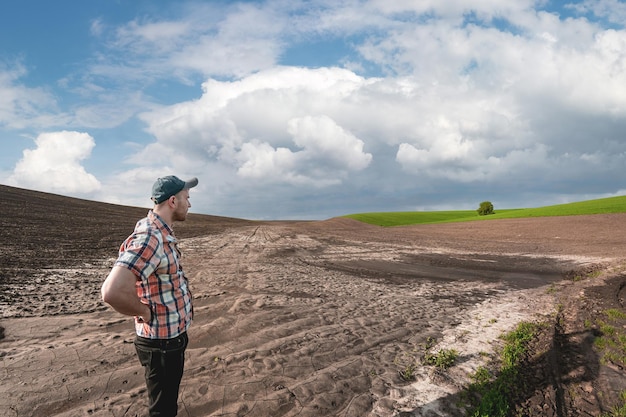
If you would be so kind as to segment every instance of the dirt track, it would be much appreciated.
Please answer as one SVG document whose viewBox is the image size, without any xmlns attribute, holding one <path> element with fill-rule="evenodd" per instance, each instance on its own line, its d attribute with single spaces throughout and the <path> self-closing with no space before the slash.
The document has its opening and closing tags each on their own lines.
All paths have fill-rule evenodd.
<svg viewBox="0 0 626 417">
<path fill-rule="evenodd" d="M 194 296 L 196 313 L 181 394 L 180 416 L 403 416 L 462 415 L 455 407 L 459 387 L 467 383 L 467 374 L 486 362 L 498 344 L 498 336 L 521 320 L 540 319 L 554 323 L 554 338 L 542 341 L 544 347 L 532 361 L 535 388 L 517 401 L 529 410 L 527 415 L 595 415 L 608 410 L 626 384 L 622 370 L 601 365 L 582 323 L 608 308 L 624 308 L 621 302 L 625 214 L 481 222 L 383 229 L 340 218 L 322 222 L 250 222 L 196 215 L 177 227 Z M 3 257 L 12 260 L 0 270 L 0 292 L 5 339 L 0 342 L 0 415 L 68 416 L 81 415 L 105 416 L 142 415 L 146 403 L 141 371 L 132 350 L 132 322 L 101 305 L 97 292 L 121 241 L 144 210 L 73 201 L 10 189 L 15 204 L 23 204 L 32 215 L 6 220 L 3 230 L 23 231 Z M 404 381 L 398 373 L 418 362 L 430 340 L 437 341 L 433 349 L 455 348 L 461 360 L 445 374 L 433 373 L 432 367 L 419 365 L 413 381 Z M 19 239 L 32 239 L 39 235 L 39 246 L 31 242 L 25 254 L 40 253 L 36 263 L 18 255 Z M 592 279 L 574 282 L 571 277 L 599 267 L 605 272 Z M 95 228 L 92 215 L 67 216 L 72 204 L 81 204 L 80 213 L 102 213 Z M 53 242 L 73 251 L 39 251 Z M 83 239 L 77 247 L 70 243 L 79 236 Z M 56 228 L 41 227 L 54 221 Z"/>
</svg>

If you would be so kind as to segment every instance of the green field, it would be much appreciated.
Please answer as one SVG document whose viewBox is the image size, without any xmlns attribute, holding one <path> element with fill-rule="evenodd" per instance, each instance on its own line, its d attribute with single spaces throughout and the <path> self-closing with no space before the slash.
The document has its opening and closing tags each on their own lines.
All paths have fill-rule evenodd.
<svg viewBox="0 0 626 417">
<path fill-rule="evenodd" d="M 488 220 L 508 218 L 514 218 L 560 216 L 600 214 L 607 213 L 621 213 L 626 212 L 626 195 L 608 198 L 599 199 L 535 208 L 511 209 L 500 209 L 494 207 L 495 214 L 483 216 L 479 216 L 476 210 L 442 211 L 407 212 L 384 212 L 351 214 L 343 217 L 350 218 L 370 224 L 382 226 L 396 226 L 418 224 L 425 224 L 470 221 Z"/>
</svg>

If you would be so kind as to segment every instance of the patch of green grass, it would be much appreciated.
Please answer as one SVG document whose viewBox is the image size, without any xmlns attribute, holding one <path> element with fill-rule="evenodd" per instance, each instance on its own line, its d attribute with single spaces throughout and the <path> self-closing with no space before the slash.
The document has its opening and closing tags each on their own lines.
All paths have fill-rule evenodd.
<svg viewBox="0 0 626 417">
<path fill-rule="evenodd" d="M 555 284 L 554 283 L 550 285 L 546 291 L 547 294 L 555 294 L 557 289 Z"/>
<path fill-rule="evenodd" d="M 626 417 L 626 391 L 622 391 L 620 395 L 622 404 L 616 406 L 612 408 L 611 412 L 604 413 L 600 416 L 603 417 Z"/>
<path fill-rule="evenodd" d="M 602 353 L 601 360 L 602 364 L 611 363 L 621 367 L 626 366 L 626 331 L 623 329 L 626 321 L 626 313 L 618 309 L 609 309 L 603 312 L 608 321 L 596 320 L 595 324 L 602 334 L 594 340 L 594 346 Z"/>
<path fill-rule="evenodd" d="M 480 367 L 471 377 L 472 382 L 465 392 L 469 399 L 468 415 L 474 417 L 505 417 L 510 415 L 512 398 L 518 385 L 519 367 L 528 350 L 530 343 L 536 336 L 539 325 L 527 322 L 521 322 L 514 330 L 502 336 L 505 343 L 501 353 L 501 365 L 498 375 L 494 378 L 486 368 Z"/>
<path fill-rule="evenodd" d="M 504 367 L 513 367 L 518 364 L 526 353 L 528 344 L 534 337 L 536 333 L 537 325 L 533 323 L 525 322 L 521 322 L 514 331 L 504 335 L 502 338 L 506 342 L 502 352 L 502 361 Z"/>
<path fill-rule="evenodd" d="M 353 214 L 345 216 L 362 222 L 382 226 L 396 226 L 416 224 L 422 224 L 439 223 L 453 221 L 457 221 L 470 218 L 475 218 L 479 217 L 475 210 L 466 210 L 464 211 L 437 211 L 415 212 L 386 212 L 364 213 Z"/>
<path fill-rule="evenodd" d="M 615 327 L 609 324 L 604 323 L 600 325 L 600 331 L 606 336 L 614 336 L 616 332 L 616 331 Z"/>
<path fill-rule="evenodd" d="M 616 343 L 609 338 L 603 336 L 594 340 L 594 344 L 599 350 L 604 351 L 617 346 Z"/>
<path fill-rule="evenodd" d="M 599 269 L 597 270 L 592 271 L 582 274 L 573 276 L 573 281 L 576 282 L 586 279 L 591 278 L 595 278 L 599 276 L 602 272 L 603 271 Z"/>
<path fill-rule="evenodd" d="M 577 202 L 520 210 L 513 213 L 503 213 L 500 217 L 535 217 L 554 216 L 577 215 L 595 214 L 616 213 L 621 213 L 626 212 L 626 196 L 614 197 Z"/>
<path fill-rule="evenodd" d="M 605 311 L 605 313 L 609 320 L 626 319 L 626 313 L 623 312 L 617 309 L 609 309 Z"/>
<path fill-rule="evenodd" d="M 492 378 L 491 372 L 485 367 L 481 366 L 471 375 L 470 374 L 470 378 L 474 384 L 483 384 L 483 385 L 488 383 L 491 382 Z"/>
<path fill-rule="evenodd" d="M 519 389 L 521 384 L 520 371 L 529 352 L 530 345 L 541 329 L 541 324 L 522 322 L 511 332 L 506 334 L 501 337 L 505 344 L 500 353 L 500 369 L 493 375 L 484 367 L 479 368 L 470 378 L 472 382 L 463 393 L 467 415 L 474 417 L 504 417 L 512 415 L 523 415 L 523 410 L 519 409 L 513 410 L 513 399 L 520 394 Z M 618 309 L 608 309 L 602 313 L 607 317 L 606 321 L 600 320 L 584 322 L 586 328 L 596 327 L 603 334 L 594 340 L 595 347 L 602 352 L 601 363 L 612 363 L 622 367 L 626 367 L 626 333 L 624 325 L 626 324 L 626 313 Z M 616 405 L 610 412 L 602 414 L 601 417 L 626 417 L 626 390 L 621 395 L 620 404 Z"/>
<path fill-rule="evenodd" d="M 428 336 L 421 346 L 424 350 L 424 354 L 421 361 L 423 364 L 435 366 L 443 370 L 447 369 L 453 365 L 458 357 L 458 352 L 453 349 L 441 349 L 438 353 L 433 353 L 430 351 L 436 344 L 436 339 Z M 416 376 L 417 367 L 420 362 L 419 358 L 411 353 L 404 353 L 398 357 L 397 355 L 393 362 L 403 368 L 397 372 L 403 381 L 410 381 L 415 380 Z"/>
<path fill-rule="evenodd" d="M 382 226 L 398 226 L 405 225 L 487 220 L 509 218 L 541 217 L 597 214 L 610 213 L 626 213 L 626 196 L 615 197 L 534 208 L 506 209 L 496 209 L 493 215 L 479 216 L 476 210 L 405 212 L 380 212 L 351 214 L 343 216 L 367 223 Z"/>
<path fill-rule="evenodd" d="M 424 363 L 435 366 L 441 369 L 447 369 L 454 365 L 458 356 L 458 352 L 453 349 L 443 349 L 436 353 L 432 353 L 428 352 L 424 357 Z"/>
<path fill-rule="evenodd" d="M 626 404 L 622 404 L 621 406 L 617 406 L 612 409 L 611 412 L 605 413 L 601 416 L 604 417 L 626 417 Z"/>
<path fill-rule="evenodd" d="M 624 364 L 626 359 L 626 355 L 621 355 L 617 352 L 614 350 L 607 350 L 603 355 L 600 361 L 603 364 L 613 363 L 614 364 Z"/>
</svg>

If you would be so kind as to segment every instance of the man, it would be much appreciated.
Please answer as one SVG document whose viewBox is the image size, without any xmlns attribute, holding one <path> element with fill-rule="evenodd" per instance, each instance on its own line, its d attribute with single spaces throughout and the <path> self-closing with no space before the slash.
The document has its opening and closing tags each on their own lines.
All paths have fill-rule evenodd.
<svg viewBox="0 0 626 417">
<path fill-rule="evenodd" d="M 181 255 L 172 229 L 173 221 L 185 221 L 189 207 L 189 189 L 198 185 L 197 177 L 185 182 L 174 175 L 157 179 L 152 188 L 153 209 L 149 211 L 147 217 L 138 221 L 133 232 L 121 245 L 118 259 L 101 287 L 102 299 L 119 313 L 135 317 L 136 338 L 134 342 L 138 358 L 145 370 L 145 376 L 149 399 L 149 415 L 164 417 L 176 416 L 178 393 L 184 367 L 184 353 L 188 343 L 187 330 L 191 322 L 193 313 L 191 293 L 180 260 Z"/>
</svg>

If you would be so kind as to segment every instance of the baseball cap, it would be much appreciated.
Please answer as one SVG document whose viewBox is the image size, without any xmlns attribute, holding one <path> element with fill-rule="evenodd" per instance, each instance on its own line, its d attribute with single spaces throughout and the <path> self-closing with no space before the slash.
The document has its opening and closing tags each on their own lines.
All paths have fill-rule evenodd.
<svg viewBox="0 0 626 417">
<path fill-rule="evenodd" d="M 157 205 L 165 201 L 172 196 L 183 190 L 189 189 L 196 186 L 198 183 L 198 179 L 194 177 L 186 181 L 182 180 L 175 176 L 171 175 L 157 179 L 153 185 L 152 190 L 152 196 L 151 198 Z"/>
</svg>

